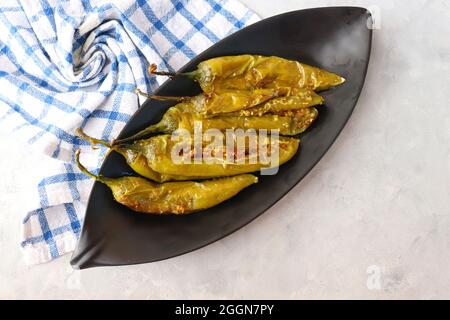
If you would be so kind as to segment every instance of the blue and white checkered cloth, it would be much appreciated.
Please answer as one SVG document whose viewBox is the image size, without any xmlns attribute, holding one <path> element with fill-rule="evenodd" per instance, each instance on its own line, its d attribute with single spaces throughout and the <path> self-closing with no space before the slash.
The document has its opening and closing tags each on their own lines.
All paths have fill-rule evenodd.
<svg viewBox="0 0 450 320">
<path fill-rule="evenodd" d="M 76 128 L 81 127 L 89 134 L 106 140 L 115 138 L 141 102 L 133 92 L 136 87 L 151 93 L 163 79 L 147 76 L 146 72 L 149 62 L 156 63 L 160 69 L 176 70 L 209 46 L 229 34 L 258 20 L 257 16 L 236 0 L 196 0 L 188 1 L 166 0 L 128 0 L 106 1 L 82 0 L 1 0 L 0 12 L 0 127 L 58 161 L 49 159 L 48 173 L 42 173 L 42 180 L 38 183 L 36 199 L 28 199 L 33 209 L 24 217 L 21 246 L 28 264 L 43 263 L 73 250 L 80 231 L 86 203 L 92 184 L 91 180 L 79 172 L 73 162 L 74 151 L 81 146 L 84 155 L 83 161 L 90 168 L 97 169 L 106 150 L 93 151 L 73 133 Z"/>
</svg>

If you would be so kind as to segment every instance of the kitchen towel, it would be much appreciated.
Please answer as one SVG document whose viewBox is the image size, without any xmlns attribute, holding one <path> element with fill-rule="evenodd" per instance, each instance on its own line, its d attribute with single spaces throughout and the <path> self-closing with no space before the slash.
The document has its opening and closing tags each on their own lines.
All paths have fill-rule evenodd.
<svg viewBox="0 0 450 320">
<path fill-rule="evenodd" d="M 231 33 L 258 20 L 257 16 L 238 1 L 230 0 L 196 0 L 186 1 L 164 0 L 129 0 L 105 1 L 83 0 L 2 0 L 0 12 L 0 128 L 58 161 L 49 161 L 38 185 L 35 199 L 27 199 L 32 209 L 23 219 L 21 244 L 27 264 L 43 263 L 73 250 L 80 232 L 88 195 L 93 182 L 79 171 L 73 162 L 74 150 L 81 148 L 85 165 L 95 172 L 100 165 L 106 150 L 94 151 L 75 135 L 75 129 L 81 127 L 87 134 L 103 139 L 110 140 L 117 136 L 124 125 L 142 102 L 134 93 L 136 87 L 146 92 L 153 92 L 165 78 L 147 75 L 148 63 L 156 63 L 160 70 L 176 70 L 214 43 Z"/>
</svg>

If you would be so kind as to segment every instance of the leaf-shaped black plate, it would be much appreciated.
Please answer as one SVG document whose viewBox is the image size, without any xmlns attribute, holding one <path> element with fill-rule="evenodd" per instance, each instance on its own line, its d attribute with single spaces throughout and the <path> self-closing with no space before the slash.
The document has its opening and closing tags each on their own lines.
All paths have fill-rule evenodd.
<svg viewBox="0 0 450 320">
<path fill-rule="evenodd" d="M 275 203 L 303 178 L 320 159 L 332 144 L 350 117 L 362 89 L 369 60 L 372 34 L 368 26 L 372 25 L 370 14 L 366 9 L 354 7 L 329 7 L 295 11 L 268 18 L 233 34 L 205 51 L 185 66 L 182 71 L 193 70 L 199 62 L 217 56 L 244 54 L 275 55 L 317 66 L 336 73 L 346 78 L 345 84 L 322 93 L 326 100 L 326 107 L 320 107 L 320 115 L 314 126 L 303 135 L 301 149 L 293 159 L 281 167 L 275 176 L 262 176 L 259 183 L 246 189 L 235 197 L 211 209 L 185 216 L 157 216 L 138 214 L 115 202 L 109 189 L 101 183 L 95 183 L 89 201 L 82 233 L 70 264 L 78 268 L 145 263 L 170 258 L 202 247 L 226 236 L 242 227 L 260 215 Z M 136 113 L 119 136 L 124 137 L 158 121 L 169 104 L 156 101 L 147 101 Z M 187 79 L 177 78 L 164 83 L 156 93 L 160 95 L 192 95 L 200 91 L 198 86 Z M 101 171 L 102 175 L 114 177 L 131 172 L 122 157 L 113 153 L 106 159 Z"/>
</svg>

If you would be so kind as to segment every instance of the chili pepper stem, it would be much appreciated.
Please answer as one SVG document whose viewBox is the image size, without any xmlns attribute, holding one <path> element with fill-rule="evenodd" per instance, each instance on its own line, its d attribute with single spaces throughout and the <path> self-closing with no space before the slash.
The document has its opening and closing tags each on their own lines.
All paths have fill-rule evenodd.
<svg viewBox="0 0 450 320">
<path fill-rule="evenodd" d="M 171 78 L 175 77 L 176 76 L 185 76 L 195 80 L 196 74 L 196 70 L 192 71 L 193 72 L 180 73 L 164 71 L 157 71 L 157 67 L 156 64 L 152 63 L 149 67 L 148 69 L 148 73 L 150 74 L 163 76 L 167 76 Z"/>
<path fill-rule="evenodd" d="M 125 144 L 139 139 L 147 135 L 152 133 L 159 132 L 161 127 L 157 124 L 155 124 L 131 136 L 121 139 L 114 140 L 112 143 L 112 146 L 115 146 L 119 144 Z"/>
<path fill-rule="evenodd" d="M 162 101 L 175 101 L 180 102 L 185 101 L 190 99 L 192 97 L 186 96 L 167 96 L 151 95 L 146 93 L 142 91 L 138 88 L 136 88 L 135 91 L 136 94 L 143 96 L 149 99 L 152 99 Z"/>
<path fill-rule="evenodd" d="M 76 133 L 77 133 L 79 137 L 91 143 L 93 146 L 98 145 L 102 145 L 109 148 L 112 148 L 112 144 L 106 141 L 94 138 L 89 136 L 82 131 L 81 128 L 77 128 L 79 129 L 76 129 Z"/>
<path fill-rule="evenodd" d="M 106 183 L 104 179 L 100 176 L 95 175 L 86 169 L 81 163 L 79 158 L 80 156 L 80 149 L 77 149 L 75 153 L 75 161 L 77 165 L 81 172 L 85 174 L 94 179 L 103 183 Z"/>
</svg>

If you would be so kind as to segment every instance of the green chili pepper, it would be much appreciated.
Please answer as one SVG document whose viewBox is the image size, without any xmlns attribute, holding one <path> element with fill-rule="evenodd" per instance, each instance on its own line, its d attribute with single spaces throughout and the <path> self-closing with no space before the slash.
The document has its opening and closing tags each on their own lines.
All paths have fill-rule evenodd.
<svg viewBox="0 0 450 320">
<path fill-rule="evenodd" d="M 227 116 L 260 116 L 266 114 L 282 114 L 286 111 L 298 110 L 298 109 L 311 107 L 316 105 L 320 105 L 324 103 L 324 99 L 319 95 L 308 89 L 297 89 L 293 95 L 282 97 L 274 98 L 268 101 L 254 107 L 227 114 Z"/>
<path fill-rule="evenodd" d="M 297 110 L 281 112 L 278 114 L 267 114 L 259 116 L 251 116 L 247 117 L 235 116 L 227 116 L 201 119 L 201 118 L 196 121 L 201 121 L 203 131 L 211 129 L 216 129 L 224 131 L 229 128 L 234 129 L 238 128 L 246 130 L 251 129 L 259 130 L 263 129 L 270 130 L 277 130 L 280 135 L 290 136 L 299 134 L 307 129 L 317 117 L 318 113 L 317 109 L 313 108 L 305 108 Z M 193 132 L 194 128 L 194 124 L 192 120 L 196 120 L 196 119 L 188 116 L 188 120 L 181 123 L 181 128 L 186 129 Z"/>
<path fill-rule="evenodd" d="M 80 162 L 79 157 L 79 150 L 77 150 L 75 157 L 78 166 L 82 172 L 98 181 L 107 185 L 111 190 L 116 201 L 138 212 L 153 214 L 186 214 L 213 207 L 222 202 L 234 196 L 243 189 L 258 182 L 258 177 L 249 174 L 245 174 L 234 176 L 198 182 L 189 181 L 177 182 L 169 182 L 160 184 L 154 183 L 140 177 L 132 177 L 108 178 L 101 176 L 97 176 L 88 171 Z"/>
<path fill-rule="evenodd" d="M 190 112 L 200 114 L 206 116 L 214 116 L 233 112 L 254 107 L 260 104 L 268 101 L 273 98 L 283 96 L 290 93 L 292 90 L 288 88 L 271 89 L 257 89 L 249 91 L 243 90 L 230 90 L 222 91 L 221 93 L 201 94 L 191 97 L 178 97 L 151 95 L 144 93 L 137 88 L 135 92 L 151 99 L 166 101 L 181 101 L 181 102 L 189 105 Z M 300 96 L 297 100 L 301 100 Z"/>
<path fill-rule="evenodd" d="M 213 94 L 210 96 L 202 94 L 192 97 L 178 97 L 151 95 L 143 92 L 139 89 L 135 89 L 136 93 L 151 99 L 166 101 L 181 101 L 183 111 L 193 113 L 197 113 L 206 116 L 231 115 L 261 115 L 267 113 L 272 113 L 324 104 L 324 99 L 313 91 L 308 89 L 300 88 L 301 89 L 281 88 L 279 89 L 262 89 L 250 91 L 234 90 L 229 90 L 220 94 Z"/>
<path fill-rule="evenodd" d="M 114 144 L 128 142 L 140 139 L 152 133 L 171 133 L 179 129 L 185 129 L 192 133 L 196 124 L 201 124 L 201 128 L 203 132 L 211 129 L 215 129 L 223 131 L 227 129 L 253 129 L 258 130 L 262 129 L 271 130 L 278 130 L 280 135 L 296 135 L 306 130 L 318 116 L 318 110 L 312 107 L 282 111 L 278 111 L 270 114 L 257 114 L 258 110 L 255 110 L 255 115 L 247 116 L 234 115 L 230 116 L 226 115 L 212 118 L 204 118 L 196 114 L 186 112 L 185 107 L 180 104 L 179 105 L 169 108 L 159 123 L 150 126 L 129 137 L 114 141 Z M 262 107 L 259 111 L 263 112 Z"/>
<path fill-rule="evenodd" d="M 172 141 L 170 135 L 159 135 L 146 140 L 138 140 L 129 147 L 137 154 L 143 154 L 147 159 L 148 166 L 157 172 L 172 175 L 180 175 L 201 177 L 206 178 L 227 176 L 258 171 L 267 168 L 276 167 L 283 164 L 292 158 L 298 150 L 299 140 L 294 138 L 280 137 L 277 140 L 279 155 L 275 163 L 269 164 L 264 164 L 257 161 L 251 163 L 252 159 L 248 156 L 244 156 L 242 163 L 235 163 L 235 156 L 230 160 L 226 159 L 227 151 L 222 148 L 218 148 L 216 153 L 220 154 L 223 150 L 223 154 L 214 159 L 218 162 L 210 163 L 203 162 L 199 163 L 194 163 L 190 161 L 194 155 L 193 152 L 182 155 L 187 156 L 187 163 L 175 163 L 171 153 L 177 143 Z M 271 142 L 266 140 L 260 147 L 266 147 L 270 149 Z M 246 149 L 241 153 L 246 154 L 249 150 L 246 145 Z M 202 153 L 206 150 L 206 146 L 203 146 Z"/>
<path fill-rule="evenodd" d="M 312 90 L 324 90 L 343 83 L 345 79 L 337 75 L 324 70 L 294 61 L 272 56 L 248 55 L 239 55 L 235 56 L 227 56 L 214 58 L 201 62 L 193 72 L 181 73 L 158 72 L 155 65 L 151 65 L 148 72 L 158 75 L 165 75 L 172 76 L 181 75 L 189 77 L 198 82 L 204 92 L 209 93 L 229 89 L 252 90 L 256 88 L 278 88 L 282 87 L 301 88 L 308 88 Z"/>
<path fill-rule="evenodd" d="M 278 156 L 274 159 L 264 162 L 259 160 L 257 152 L 250 154 L 250 144 L 246 143 L 240 154 L 243 156 L 239 158 L 239 151 L 234 150 L 226 150 L 225 145 L 221 144 L 215 147 L 211 147 L 211 143 L 203 141 L 200 147 L 200 154 L 202 155 L 209 151 L 211 161 L 204 161 L 200 159 L 199 163 L 195 163 L 195 142 L 189 140 L 173 141 L 171 135 L 159 135 L 143 140 L 138 140 L 130 144 L 120 144 L 112 145 L 108 142 L 89 137 L 79 130 L 80 136 L 93 144 L 101 144 L 121 154 L 126 160 L 129 166 L 136 172 L 145 177 L 159 182 L 171 180 L 203 179 L 248 173 L 279 166 L 290 160 L 298 150 L 300 139 L 284 137 L 273 137 L 265 139 L 259 136 L 255 136 L 258 150 L 268 150 L 268 159 L 272 154 L 272 147 L 277 145 Z M 233 136 L 233 145 L 237 146 L 239 137 Z M 188 144 L 186 153 L 179 147 Z M 178 155 L 181 160 L 176 162 L 173 155 Z M 179 154 L 177 147 L 183 152 Z"/>
<path fill-rule="evenodd" d="M 87 135 L 80 129 L 75 130 L 79 136 L 93 145 L 102 145 L 110 149 L 119 153 L 126 159 L 127 163 L 134 171 L 142 176 L 157 182 L 190 180 L 201 179 L 201 177 L 186 176 L 180 175 L 174 175 L 162 174 L 153 170 L 148 165 L 146 157 L 142 154 L 133 151 L 128 149 L 121 145 L 114 145 L 106 141 L 94 138 Z"/>
<path fill-rule="evenodd" d="M 201 121 L 204 130 L 211 129 L 225 130 L 230 128 L 255 129 L 279 129 L 281 135 L 295 135 L 304 131 L 314 121 L 317 116 L 317 110 L 309 107 L 323 103 L 323 98 L 309 89 L 296 89 L 292 96 L 275 98 L 248 109 L 219 114 L 212 118 L 205 118 L 207 115 L 196 113 L 199 111 L 198 106 L 191 103 L 188 98 L 182 96 L 181 100 L 189 100 L 180 103 L 168 109 L 159 123 L 150 126 L 132 136 L 120 140 L 116 140 L 113 144 L 134 141 L 152 133 L 170 133 L 178 129 L 183 128 L 193 132 L 193 127 L 194 121 Z M 169 97 L 153 96 L 136 89 L 136 93 L 143 95 L 149 98 L 162 99 L 174 99 L 174 97 Z M 306 107 L 309 110 L 302 112 L 297 112 L 287 115 L 284 111 L 298 110 Z M 261 116 L 267 115 L 264 119 L 258 120 L 255 116 Z M 278 115 L 283 117 L 274 117 L 274 115 Z M 291 126 L 286 124 L 291 122 Z M 276 120 L 272 124 L 272 120 Z"/>
</svg>

